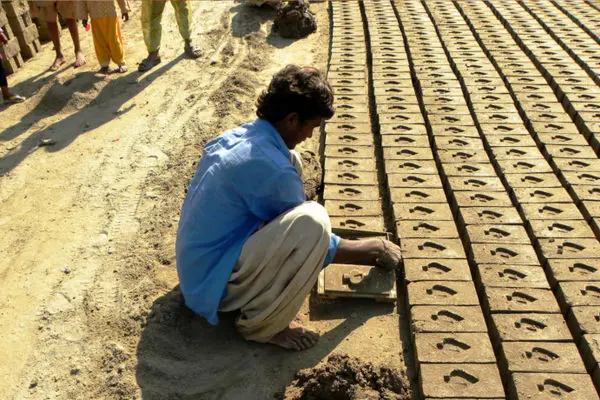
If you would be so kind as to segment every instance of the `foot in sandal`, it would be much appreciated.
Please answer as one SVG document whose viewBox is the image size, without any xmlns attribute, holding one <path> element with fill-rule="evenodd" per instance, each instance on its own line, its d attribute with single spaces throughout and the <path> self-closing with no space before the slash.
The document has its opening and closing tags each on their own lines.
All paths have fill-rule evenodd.
<svg viewBox="0 0 600 400">
<path fill-rule="evenodd" d="M 188 58 L 195 59 L 199 58 L 202 56 L 202 52 L 199 48 L 198 50 L 191 41 L 186 41 L 184 49 L 185 54 Z"/>
<path fill-rule="evenodd" d="M 288 327 L 274 336 L 268 343 L 270 343 L 289 350 L 301 351 L 315 346 L 319 338 L 319 334 L 313 331 L 309 330 L 294 322 L 291 322 Z"/>
<path fill-rule="evenodd" d="M 160 56 L 156 53 L 151 53 L 148 57 L 141 61 L 138 66 L 138 70 L 139 72 L 143 72 L 147 71 L 151 69 L 155 66 L 159 64 L 161 60 Z"/>
</svg>

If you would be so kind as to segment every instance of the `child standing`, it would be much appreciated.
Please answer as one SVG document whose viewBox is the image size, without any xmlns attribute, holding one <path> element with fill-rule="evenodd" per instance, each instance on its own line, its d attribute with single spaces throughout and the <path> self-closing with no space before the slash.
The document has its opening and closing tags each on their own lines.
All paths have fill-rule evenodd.
<svg viewBox="0 0 600 400">
<path fill-rule="evenodd" d="M 10 104 L 19 103 L 25 101 L 25 98 L 22 97 L 11 92 L 9 88 L 5 70 L 4 69 L 2 63 L 3 59 L 0 53 L 0 88 L 2 95 L 4 104 Z M 0 27 L 0 45 L 8 44 L 8 39 Z"/>
<path fill-rule="evenodd" d="M 123 42 L 116 8 L 113 0 L 78 0 L 79 14 L 85 28 L 88 23 L 87 18 L 90 17 L 94 44 L 96 54 L 101 66 L 100 72 L 105 74 L 109 73 L 109 65 L 111 60 L 118 65 L 116 72 L 124 73 L 128 70 L 125 63 L 124 58 Z M 130 8 L 127 0 L 117 0 L 122 13 L 122 17 L 125 22 L 129 20 L 129 16 Z"/>
</svg>

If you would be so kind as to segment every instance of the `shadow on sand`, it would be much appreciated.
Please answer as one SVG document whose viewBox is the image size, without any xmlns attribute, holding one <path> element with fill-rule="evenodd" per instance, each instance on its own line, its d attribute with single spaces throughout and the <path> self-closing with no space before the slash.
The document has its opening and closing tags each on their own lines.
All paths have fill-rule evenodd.
<svg viewBox="0 0 600 400">
<path fill-rule="evenodd" d="M 18 165 L 30 154 L 37 150 L 42 140 L 49 139 L 55 142 L 54 146 L 44 147 L 49 152 L 57 152 L 68 146 L 80 135 L 95 129 L 129 111 L 133 106 L 125 109 L 121 108 L 126 102 L 140 93 L 158 77 L 170 69 L 185 56 L 180 56 L 156 68 L 139 80 L 140 75 L 135 72 L 111 80 L 99 91 L 94 99 L 90 101 L 83 107 L 67 117 L 45 126 L 42 119 L 51 116 L 63 109 L 77 92 L 84 93 L 92 89 L 96 83 L 105 78 L 93 72 L 82 72 L 63 84 L 57 83 L 48 90 L 37 106 L 18 123 L 0 133 L 0 141 L 13 140 L 26 132 L 36 123 L 40 124 L 39 129 L 23 140 L 15 150 L 0 158 L 0 175 L 10 171 Z"/>
<path fill-rule="evenodd" d="M 379 315 L 389 314 L 394 310 L 392 305 L 376 304 L 370 301 L 349 301 L 320 303 L 311 299 L 310 314 L 312 320 L 346 319 L 336 327 L 322 335 L 316 347 L 303 352 L 285 351 L 274 346 L 247 342 L 238 335 L 233 327 L 234 315 L 228 314 L 221 315 L 219 326 L 212 326 L 184 306 L 178 286 L 171 291 L 154 302 L 148 323 L 143 332 L 137 350 L 138 365 L 136 378 L 144 400 L 165 399 L 272 399 L 290 383 L 298 370 L 315 366 L 354 330 L 361 326 L 366 320 Z M 348 318 L 349 310 L 355 311 L 360 317 Z"/>
</svg>

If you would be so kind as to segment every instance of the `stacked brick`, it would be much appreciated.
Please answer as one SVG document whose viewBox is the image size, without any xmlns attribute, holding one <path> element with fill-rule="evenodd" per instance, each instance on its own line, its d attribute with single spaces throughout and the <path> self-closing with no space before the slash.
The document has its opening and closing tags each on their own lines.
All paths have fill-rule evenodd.
<svg viewBox="0 0 600 400">
<path fill-rule="evenodd" d="M 374 142 L 369 113 L 367 65 L 366 56 L 365 37 L 359 3 L 355 1 L 332 2 L 332 16 L 333 22 L 331 55 L 328 78 L 336 94 L 336 115 L 325 124 L 326 141 L 325 148 L 324 204 L 330 216 L 334 228 L 354 229 L 381 232 L 385 230 L 378 180 Z"/>
<path fill-rule="evenodd" d="M 505 322 L 494 316 L 497 338 L 502 344 L 501 365 L 509 374 L 507 381 L 510 395 L 515 398 L 527 398 L 542 387 L 562 393 L 568 392 L 576 398 L 595 398 L 594 390 L 577 350 L 576 343 L 583 349 L 579 336 L 575 335 L 575 342 L 565 327 L 564 317 L 558 313 L 556 297 L 546 289 L 549 282 L 556 291 L 560 308 L 565 317 L 570 315 L 570 305 L 576 297 L 580 304 L 594 305 L 595 300 L 589 297 L 597 285 L 591 273 L 596 268 L 599 245 L 585 218 L 573 204 L 569 191 L 574 194 L 573 187 L 564 178 L 565 172 L 558 176 L 553 172 L 568 169 L 565 165 L 578 160 L 578 155 L 593 152 L 574 127 L 554 96 L 552 90 L 528 58 L 483 3 L 460 3 L 461 9 L 493 63 L 489 61 L 470 33 L 465 35 L 464 40 L 475 45 L 467 51 L 480 70 L 485 70 L 491 97 L 486 106 L 473 107 L 473 114 L 478 121 L 486 147 L 503 181 L 526 224 L 525 228 L 543 263 L 548 281 L 540 273 L 535 280 L 532 274 L 513 275 L 512 280 L 533 288 L 519 291 L 518 307 L 525 306 L 530 315 L 527 319 L 530 330 L 526 336 L 515 338 L 539 341 L 536 345 L 537 357 L 529 344 L 517 342 L 508 334 L 515 331 L 516 321 Z M 427 1 L 430 11 L 435 15 L 447 15 L 448 25 L 442 23 L 438 25 L 441 37 L 447 44 L 448 53 L 455 62 L 455 71 L 462 77 L 463 91 L 471 93 L 479 87 L 464 76 L 469 73 L 469 67 L 456 61 L 462 52 L 451 45 L 457 39 L 448 32 L 447 25 L 466 33 L 469 28 L 455 9 L 448 11 L 447 2 Z M 552 125 L 557 121 L 574 131 L 564 133 L 546 132 L 544 128 Z M 522 18 L 513 13 L 518 32 L 525 32 L 531 28 Z M 503 149 L 495 147 L 498 131 L 512 145 Z M 498 294 L 486 290 L 486 295 L 491 313 Z M 501 97 L 514 98 L 516 103 L 498 104 Z M 506 10 L 498 10 L 506 4 L 495 4 L 498 15 L 511 14 Z M 494 115 L 479 110 L 494 106 Z M 586 359 L 589 373 L 597 366 Z M 501 122 L 487 126 L 491 118 Z M 570 289 L 569 294 L 563 294 L 565 284 Z M 523 171 L 511 171 L 518 164 Z M 588 290 L 588 298 L 580 291 Z M 515 292 L 505 295 L 515 298 Z M 544 43 L 537 40 L 540 49 Z M 520 115 L 525 119 L 509 117 Z M 521 318 L 520 327 L 526 326 Z"/>
<path fill-rule="evenodd" d="M 385 172 L 397 231 L 401 243 L 406 283 L 406 299 L 410 309 L 412 338 L 420 390 L 425 398 L 456 398 L 466 396 L 503 398 L 504 394 L 490 341 L 464 250 L 444 191 L 419 102 L 411 78 L 411 67 L 405 49 L 405 42 L 391 3 L 383 0 L 363 1 L 367 22 L 372 59 L 372 83 Z M 428 51 L 419 56 L 418 65 L 422 73 L 437 81 L 440 72 Z M 419 12 L 413 12 L 412 32 L 425 40 L 428 33 L 418 24 Z M 449 129 L 444 137 L 450 148 L 455 133 Z M 434 92 L 434 87 L 427 85 L 422 90 Z"/>
<path fill-rule="evenodd" d="M 18 40 L 21 54 L 24 59 L 28 59 L 36 55 L 41 49 L 38 31 L 36 25 L 32 22 L 28 2 L 25 0 L 2 0 L 2 5 L 6 12 L 9 24 L 10 25 L 15 36 Z"/>
<path fill-rule="evenodd" d="M 4 68 L 9 74 L 14 72 L 23 65 L 23 59 L 20 52 L 19 43 L 12 30 L 9 24 L 7 15 L 5 9 L 0 7 L 0 26 L 8 39 L 8 43 L 0 47 L 0 52 L 2 55 Z M 0 3 L 0 5 L 4 5 L 4 3 Z"/>
</svg>

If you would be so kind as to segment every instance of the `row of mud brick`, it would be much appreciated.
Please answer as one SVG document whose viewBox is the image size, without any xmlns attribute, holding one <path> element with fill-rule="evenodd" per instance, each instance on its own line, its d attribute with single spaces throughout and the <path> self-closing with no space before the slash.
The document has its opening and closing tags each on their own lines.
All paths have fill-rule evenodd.
<svg viewBox="0 0 600 400">
<path fill-rule="evenodd" d="M 36 55 L 41 49 L 41 45 L 39 41 L 39 35 L 37 27 L 32 21 L 29 9 L 29 3 L 25 0 L 2 0 L 0 3 L 0 26 L 7 37 L 9 42 L 0 49 L 3 59 L 3 63 L 7 73 L 12 73 L 22 66 L 24 61 Z"/>
<path fill-rule="evenodd" d="M 582 135 L 578 130 L 555 141 L 552 131 L 540 138 L 534 124 L 547 123 L 545 115 L 534 114 L 549 104 L 560 114 L 556 96 L 522 98 L 531 108 L 524 107 L 514 93 L 536 96 L 547 91 L 530 90 L 520 70 L 514 81 L 486 57 L 457 9 L 449 2 L 428 2 L 427 11 L 420 2 L 403 2 L 396 4 L 403 28 L 402 32 L 389 1 L 364 1 L 372 60 L 372 86 L 384 167 L 403 254 L 419 375 L 423 396 L 430 398 L 462 397 L 503 398 L 506 392 L 513 399 L 548 393 L 571 393 L 586 399 L 595 392 L 563 315 L 567 316 L 590 373 L 598 371 L 594 355 L 586 350 L 586 338 L 576 314 L 582 309 L 592 314 L 598 286 L 594 283 L 598 242 L 585 217 L 573 203 L 577 194 L 555 164 L 577 160 L 573 152 L 564 149 L 563 139 L 570 140 Z M 366 114 L 362 120 L 354 107 L 339 128 L 350 136 L 368 122 Z M 479 21 L 498 51 L 498 58 L 525 56 L 519 49 L 509 55 L 483 20 Z M 363 157 L 356 165 L 365 164 L 372 152 L 358 146 L 348 146 Z M 367 181 L 374 177 L 355 169 L 356 179 Z M 592 148 L 586 141 L 576 147 L 578 154 Z M 433 9 L 437 26 L 433 25 L 427 12 Z M 403 32 L 407 40 L 410 56 L 405 53 Z"/>
</svg>

